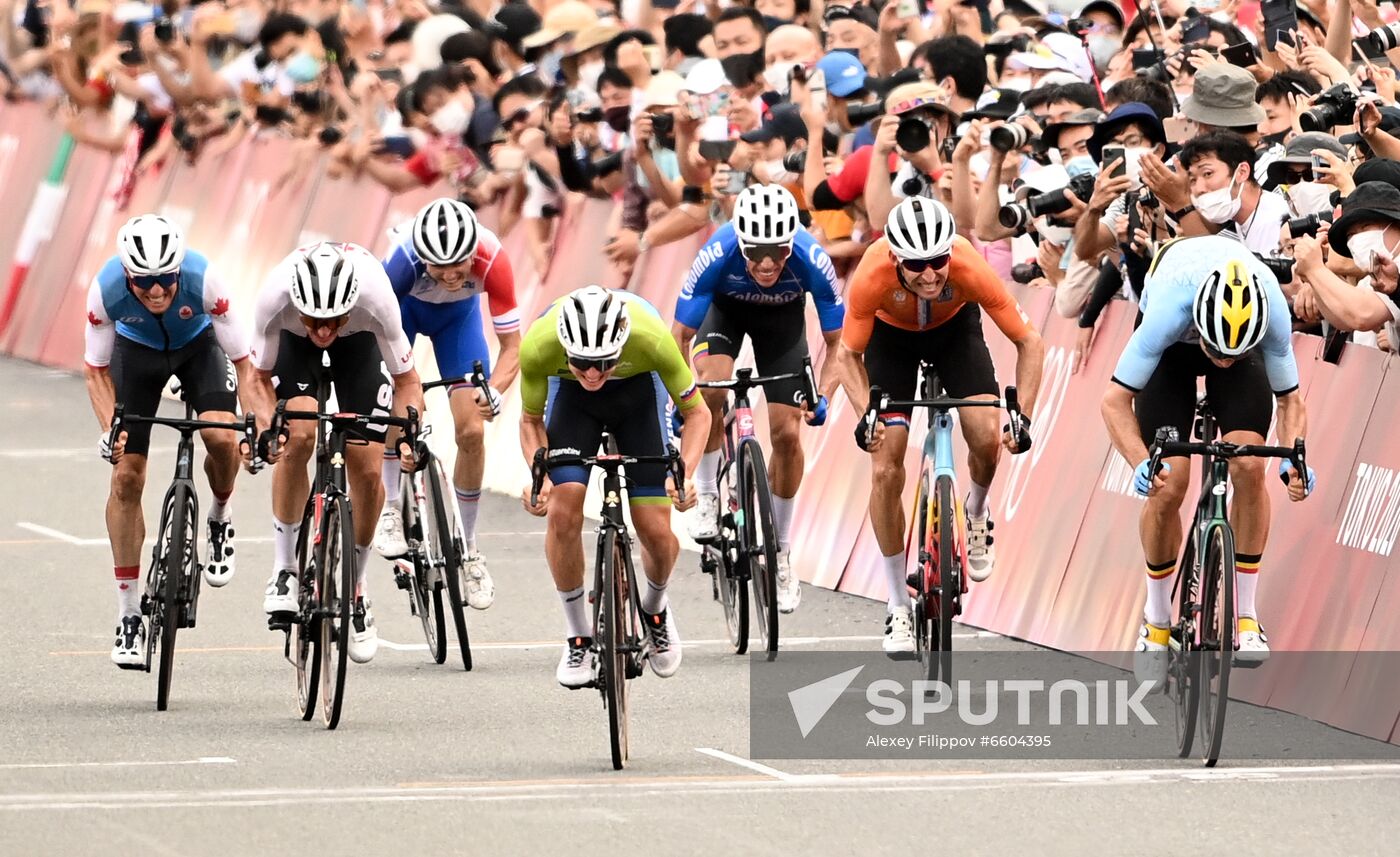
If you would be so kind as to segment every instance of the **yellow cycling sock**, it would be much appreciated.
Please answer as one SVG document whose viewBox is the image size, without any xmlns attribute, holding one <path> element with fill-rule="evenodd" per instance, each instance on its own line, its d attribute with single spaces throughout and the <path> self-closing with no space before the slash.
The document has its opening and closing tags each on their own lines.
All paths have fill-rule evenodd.
<svg viewBox="0 0 1400 857">
<path fill-rule="evenodd" d="M 1147 638 L 1149 642 L 1161 645 L 1167 645 L 1170 640 L 1170 627 L 1159 627 L 1147 621 L 1146 626 L 1148 631 Z"/>
<path fill-rule="evenodd" d="M 1237 624 L 1239 633 L 1254 632 L 1260 632 L 1261 629 L 1256 619 L 1252 617 L 1240 617 Z"/>
</svg>

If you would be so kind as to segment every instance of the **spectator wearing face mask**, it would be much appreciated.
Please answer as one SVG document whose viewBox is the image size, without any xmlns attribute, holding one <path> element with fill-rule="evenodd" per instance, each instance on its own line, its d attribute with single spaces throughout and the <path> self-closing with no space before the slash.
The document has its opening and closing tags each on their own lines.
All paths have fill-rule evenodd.
<svg viewBox="0 0 1400 857">
<path fill-rule="evenodd" d="M 1364 182 L 1341 203 L 1341 213 L 1325 236 L 1303 236 L 1294 241 L 1295 275 L 1304 285 L 1294 297 L 1294 312 L 1304 319 L 1320 316 L 1342 330 L 1375 331 L 1400 320 L 1396 259 L 1400 254 L 1400 189 L 1386 182 Z M 1331 270 L 1324 254 L 1328 247 L 1334 253 L 1352 260 L 1369 279 L 1368 288 L 1356 288 Z"/>
<path fill-rule="evenodd" d="M 886 111 L 872 147 L 864 189 L 865 208 L 871 223 L 883 224 L 900 199 L 913 196 L 938 197 L 934 186 L 942 171 L 938 149 L 956 125 L 957 115 L 947 106 L 948 94 L 942 87 L 930 82 L 919 82 L 897 87 L 885 98 Z M 885 167 L 890 154 L 896 154 L 900 160 L 893 176 Z M 842 172 L 851 167 L 848 161 Z"/>
<path fill-rule="evenodd" d="M 762 16 L 764 24 L 770 34 L 780 27 L 787 25 L 798 25 L 806 29 L 810 10 L 810 0 L 756 0 L 754 7 Z"/>
<path fill-rule="evenodd" d="M 663 23 L 664 45 L 666 53 L 665 67 L 671 69 L 684 77 L 699 62 L 708 56 L 707 50 L 713 52 L 712 24 L 707 16 L 689 13 L 672 15 Z"/>
<path fill-rule="evenodd" d="M 1166 151 L 1166 137 L 1162 121 L 1148 105 L 1134 102 L 1117 107 L 1095 126 L 1087 146 L 1089 154 L 1101 167 L 1096 179 L 1093 193 L 1075 224 L 1075 253 L 1079 259 L 1094 262 L 1120 244 L 1119 233 L 1128 212 L 1128 193 L 1142 189 L 1141 162 L 1144 157 L 1164 158 Z M 1115 178 L 1117 163 L 1102 163 L 1104 146 L 1123 146 L 1125 156 L 1124 175 Z"/>
<path fill-rule="evenodd" d="M 1197 135 L 1217 130 L 1228 129 L 1242 136 L 1251 148 L 1258 150 L 1263 142 L 1260 126 L 1267 118 L 1265 111 L 1255 100 L 1257 84 L 1252 75 L 1243 69 L 1225 63 L 1215 62 L 1203 66 L 1195 77 L 1191 96 L 1182 106 L 1181 116 L 1195 124 Z M 1253 162 L 1257 174 L 1263 174 L 1268 164 L 1282 153 L 1282 147 L 1266 143 Z"/>
<path fill-rule="evenodd" d="M 258 34 L 258 47 L 247 51 L 215 73 L 209 62 L 207 50 L 213 33 L 208 23 L 212 17 L 202 11 L 196 15 L 191 37 L 191 49 L 187 54 L 192 90 L 197 97 L 215 101 L 227 98 L 241 98 L 246 102 L 256 101 L 262 94 L 272 94 L 283 99 L 288 98 L 299 83 L 308 83 L 319 76 L 325 62 L 304 47 L 311 27 L 301 17 L 284 13 L 274 13 L 268 16 Z"/>
<path fill-rule="evenodd" d="M 605 253 L 618 269 L 618 279 L 624 283 L 630 280 L 633 264 L 640 254 L 653 246 L 652 240 L 663 243 L 655 234 L 647 238 L 649 224 L 662 219 L 667 212 L 681 205 L 683 186 L 676 151 L 675 122 L 679 109 L 679 94 L 685 80 L 674 72 L 664 71 L 654 76 L 641 97 L 641 109 L 632 120 L 630 144 L 623 154 L 622 171 L 625 181 L 622 193 L 618 228 L 611 236 Z M 672 233 L 665 236 L 667 242 L 684 236 Z"/>
<path fill-rule="evenodd" d="M 1299 134 L 1287 143 L 1284 155 L 1271 163 L 1265 174 L 1266 180 L 1263 184 L 1266 190 L 1275 190 L 1283 194 L 1288 201 L 1292 216 L 1299 217 L 1331 210 L 1334 187 L 1317 180 L 1312 167 L 1314 154 L 1330 153 L 1338 163 L 1344 163 L 1347 157 L 1345 147 L 1333 136 L 1317 132 Z"/>
<path fill-rule="evenodd" d="M 570 46 L 562 61 L 564 80 L 572 98 L 578 101 L 597 95 L 599 76 L 608 64 L 604 58 L 605 49 L 622 31 L 617 27 L 607 24 L 597 24 L 581 32 L 570 42 Z"/>
<path fill-rule="evenodd" d="M 953 35 L 932 39 L 917 50 L 929 70 L 928 78 L 939 84 L 950 94 L 948 107 L 960 114 L 972 111 L 988 84 L 987 67 L 982 47 L 975 41 L 967 36 Z"/>
<path fill-rule="evenodd" d="M 497 81 L 502 72 L 495 63 L 491 39 L 478 30 L 452 35 L 443 42 L 440 52 L 444 64 L 455 65 L 462 69 L 474 102 L 471 118 L 465 133 L 466 144 L 483 160 L 487 158 L 491 140 L 501 120 L 494 108 L 493 99 L 499 87 Z"/>
<path fill-rule="evenodd" d="M 1182 149 L 1178 159 L 1189 177 L 1192 208 L 1208 223 L 1221 227 L 1220 232 L 1238 238 L 1253 252 L 1268 256 L 1276 255 L 1280 242 L 1278 226 L 1290 215 L 1288 203 L 1282 196 L 1262 189 L 1256 181 L 1253 170 L 1254 151 L 1244 137 L 1230 130 L 1217 130 L 1192 138 Z"/>
<path fill-rule="evenodd" d="M 1292 134 L 1299 117 L 1307 108 L 1309 98 L 1322 90 L 1321 85 L 1308 71 L 1291 69 L 1277 74 L 1257 86 L 1254 98 L 1264 112 L 1264 120 L 1258 123 L 1258 129 L 1264 141 L 1273 144 L 1284 144 Z"/>
<path fill-rule="evenodd" d="M 397 164 L 374 155 L 373 140 L 365 139 L 351 149 L 351 163 L 395 194 L 430 185 L 445 178 L 460 196 L 471 197 L 473 188 L 486 178 L 481 173 L 481 162 L 465 143 L 464 135 L 469 125 L 475 102 L 467 85 L 464 72 L 458 66 L 446 65 L 419 75 L 410 95 L 413 112 L 425 117 L 429 135 L 426 143 L 406 162 Z M 483 200 L 475 199 L 472 204 L 480 204 Z"/>
<path fill-rule="evenodd" d="M 713 36 L 716 54 L 726 77 L 738 98 L 756 99 L 763 88 L 762 74 L 765 67 L 765 48 L 766 32 L 761 14 L 755 9 L 743 6 L 732 6 L 723 11 L 715 21 Z"/>
</svg>

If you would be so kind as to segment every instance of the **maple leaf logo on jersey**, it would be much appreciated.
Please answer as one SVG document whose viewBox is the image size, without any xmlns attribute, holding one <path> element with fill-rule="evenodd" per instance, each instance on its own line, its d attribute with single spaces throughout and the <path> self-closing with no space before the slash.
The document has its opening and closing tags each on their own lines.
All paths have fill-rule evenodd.
<svg viewBox="0 0 1400 857">
<path fill-rule="evenodd" d="M 210 312 L 211 315 L 216 316 L 223 316 L 229 310 L 229 301 L 225 298 L 218 298 Z"/>
<path fill-rule="evenodd" d="M 193 317 L 193 309 L 189 306 L 182 306 L 179 310 L 179 318 L 187 320 Z"/>
<path fill-rule="evenodd" d="M 102 321 L 96 316 L 94 312 L 88 311 L 87 318 L 91 326 L 98 327 L 102 325 Z"/>
</svg>

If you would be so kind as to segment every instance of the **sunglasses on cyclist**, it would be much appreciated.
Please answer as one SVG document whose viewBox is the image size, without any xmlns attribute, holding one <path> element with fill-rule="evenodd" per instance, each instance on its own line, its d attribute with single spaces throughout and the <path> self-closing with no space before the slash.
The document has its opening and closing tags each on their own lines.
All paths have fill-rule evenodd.
<svg viewBox="0 0 1400 857">
<path fill-rule="evenodd" d="M 618 366 L 619 357 L 592 359 L 570 357 L 568 361 L 570 366 L 580 372 L 586 372 L 590 370 L 596 370 L 600 372 L 607 372 Z"/>
<path fill-rule="evenodd" d="M 941 270 L 948 264 L 951 257 L 949 253 L 930 259 L 904 259 L 900 261 L 901 266 L 911 273 L 918 274 L 930 269 Z"/>
<path fill-rule="evenodd" d="M 145 275 L 128 275 L 128 281 L 131 286 L 141 291 L 148 291 L 157 286 L 168 290 L 174 288 L 178 284 L 179 274 L 175 273 L 149 276 Z"/>
<path fill-rule="evenodd" d="M 328 327 L 338 330 L 343 327 L 348 323 L 348 314 L 330 318 L 318 318 L 302 314 L 300 317 L 304 326 L 309 329 L 314 329 L 322 327 Z"/>
<path fill-rule="evenodd" d="M 761 244 L 757 245 L 744 245 L 741 249 L 743 255 L 748 261 L 758 264 L 768 259 L 780 263 L 785 261 L 791 254 L 791 246 L 784 244 Z"/>
</svg>

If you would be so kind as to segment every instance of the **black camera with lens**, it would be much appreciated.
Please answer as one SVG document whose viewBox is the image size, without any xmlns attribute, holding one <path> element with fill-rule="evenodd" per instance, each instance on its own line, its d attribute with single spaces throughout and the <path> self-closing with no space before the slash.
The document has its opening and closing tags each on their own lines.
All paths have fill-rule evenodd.
<svg viewBox="0 0 1400 857">
<path fill-rule="evenodd" d="M 591 124 L 602 122 L 604 117 L 603 110 L 599 107 L 594 107 L 577 112 L 575 117 L 578 123 Z"/>
<path fill-rule="evenodd" d="M 859 128 L 883 114 L 883 104 L 878 102 L 867 104 L 853 104 L 847 103 L 846 110 L 848 122 L 852 128 Z"/>
<path fill-rule="evenodd" d="M 318 135 L 318 139 L 321 145 L 328 146 L 333 146 L 341 142 L 344 138 L 344 132 L 339 128 L 335 126 L 326 126 L 319 131 Z"/>
<path fill-rule="evenodd" d="M 1343 82 L 1323 91 L 1316 96 L 1311 107 L 1299 116 L 1299 125 L 1304 132 L 1325 132 L 1338 125 L 1351 124 L 1355 115 L 1359 96 L 1358 92 Z"/>
<path fill-rule="evenodd" d="M 1002 206 L 998 213 L 998 220 L 1004 228 L 1015 230 L 1018 234 L 1023 233 L 1028 229 L 1033 219 L 1042 216 L 1051 216 L 1070 209 L 1070 203 L 1066 195 L 1066 190 L 1070 191 L 1081 201 L 1087 201 L 1093 193 L 1095 182 L 1093 174 L 1084 173 L 1073 177 L 1066 186 L 1027 197 L 1024 202 L 1015 202 Z"/>
<path fill-rule="evenodd" d="M 1020 149 L 1028 144 L 1031 140 L 1031 134 L 1025 126 L 1018 123 L 1009 123 L 992 128 L 989 135 L 989 142 L 992 148 L 1004 154 Z"/>
<path fill-rule="evenodd" d="M 1036 262 L 1014 264 L 1009 272 L 1014 282 L 1025 285 L 1045 276 L 1044 272 L 1040 265 Z"/>
<path fill-rule="evenodd" d="M 674 118 L 671 113 L 650 113 L 654 134 L 665 137 L 670 136 L 674 133 Z"/>
<path fill-rule="evenodd" d="M 1267 257 L 1255 252 L 1256 258 L 1272 273 L 1280 283 L 1291 282 L 1294 278 L 1294 270 L 1295 260 L 1291 258 L 1279 257 Z"/>
<path fill-rule="evenodd" d="M 1332 223 L 1334 216 L 1332 210 L 1320 213 L 1314 213 L 1302 217 L 1289 219 L 1286 223 L 1290 236 L 1295 239 L 1302 236 L 1315 236 L 1322 222 Z"/>
<path fill-rule="evenodd" d="M 154 20 L 154 36 L 157 41 L 162 44 L 170 44 L 174 41 L 175 33 L 174 22 L 170 17 L 166 16 Z"/>
<path fill-rule="evenodd" d="M 915 116 L 908 116 L 900 119 L 895 136 L 896 142 L 902 151 L 909 153 L 921 151 L 929 146 L 932 140 L 932 130 L 930 121 L 924 118 Z"/>
<path fill-rule="evenodd" d="M 782 162 L 783 168 L 787 171 L 793 173 L 804 173 L 808 152 L 805 148 L 800 150 L 791 151 L 784 155 Z"/>
<path fill-rule="evenodd" d="M 599 177 L 604 177 L 620 169 L 622 165 L 622 152 L 618 151 L 592 162 L 592 167 L 595 175 Z"/>
</svg>

